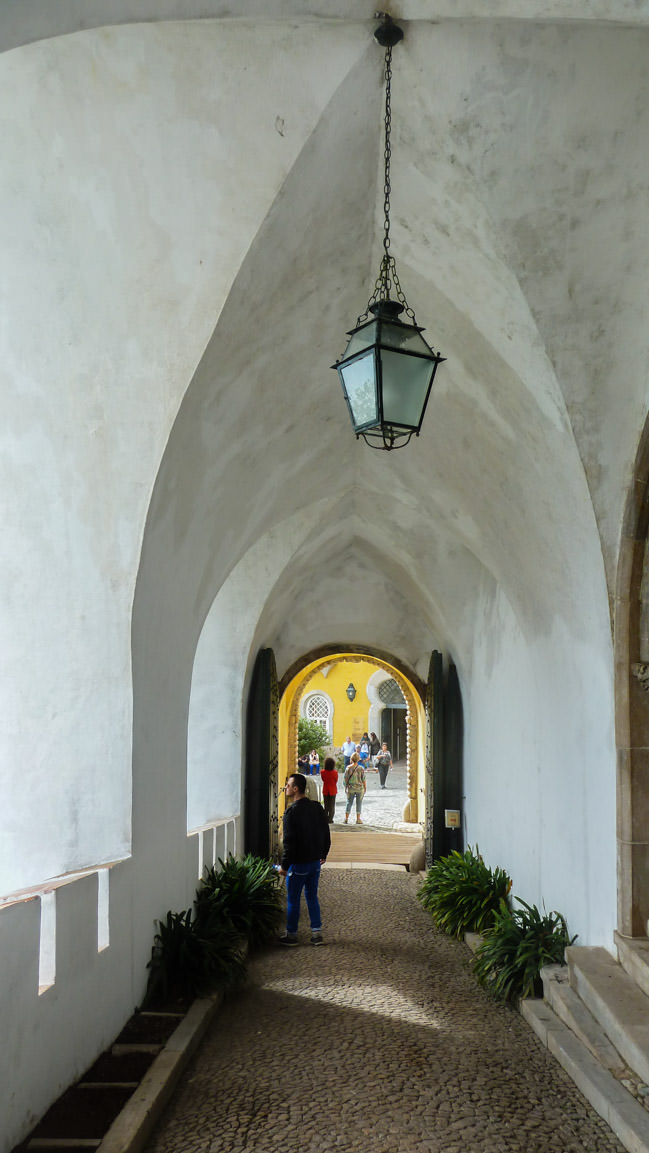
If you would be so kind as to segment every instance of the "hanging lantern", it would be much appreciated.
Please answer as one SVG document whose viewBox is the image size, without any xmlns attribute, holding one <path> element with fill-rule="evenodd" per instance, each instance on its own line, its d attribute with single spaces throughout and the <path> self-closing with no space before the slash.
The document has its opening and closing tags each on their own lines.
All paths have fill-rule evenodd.
<svg viewBox="0 0 649 1153">
<path fill-rule="evenodd" d="M 445 358 L 432 350 L 422 336 L 413 311 L 407 304 L 397 274 L 394 258 L 390 253 L 391 73 L 392 47 L 403 38 L 403 31 L 385 14 L 380 14 L 383 21 L 375 33 L 376 40 L 386 48 L 385 63 L 386 89 L 385 114 L 384 249 L 379 274 L 365 312 L 357 320 L 355 328 L 348 333 L 350 339 L 343 355 L 332 367 L 338 372 L 356 436 L 361 437 L 372 447 L 389 451 L 406 445 L 413 435 L 419 435 L 437 367 Z M 400 319 L 405 312 L 411 323 Z M 389 297 L 392 289 L 397 300 Z"/>
</svg>

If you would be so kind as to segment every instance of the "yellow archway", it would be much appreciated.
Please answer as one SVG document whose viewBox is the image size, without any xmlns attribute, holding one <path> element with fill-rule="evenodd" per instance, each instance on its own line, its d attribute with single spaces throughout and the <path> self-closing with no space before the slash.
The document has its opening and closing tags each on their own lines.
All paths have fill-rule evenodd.
<svg viewBox="0 0 649 1153">
<path fill-rule="evenodd" d="M 314 676 L 325 667 L 341 661 L 354 664 L 364 663 L 389 672 L 401 689 L 407 704 L 406 723 L 407 728 L 406 751 L 407 783 L 407 799 L 403 815 L 404 821 L 417 825 L 425 824 L 425 710 L 418 678 L 413 674 L 411 679 L 404 669 L 382 655 L 376 655 L 369 650 L 361 651 L 342 647 L 334 651 L 330 649 L 325 653 L 309 654 L 291 668 L 280 686 L 279 729 L 279 770 L 280 780 L 294 769 L 297 761 L 297 743 L 299 708 L 300 702 Z"/>
</svg>

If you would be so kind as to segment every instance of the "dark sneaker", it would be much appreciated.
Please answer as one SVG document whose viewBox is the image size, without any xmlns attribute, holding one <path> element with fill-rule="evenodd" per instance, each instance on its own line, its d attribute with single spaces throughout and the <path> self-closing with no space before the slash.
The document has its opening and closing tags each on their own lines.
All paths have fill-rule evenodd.
<svg viewBox="0 0 649 1153">
<path fill-rule="evenodd" d="M 288 947 L 296 947 L 298 944 L 298 940 L 296 935 L 291 935 L 287 933 L 283 933 L 278 939 L 278 943 L 283 946 Z"/>
<path fill-rule="evenodd" d="M 320 946 L 324 945 L 323 937 L 321 933 L 313 933 L 311 937 L 311 944 L 315 946 Z"/>
</svg>

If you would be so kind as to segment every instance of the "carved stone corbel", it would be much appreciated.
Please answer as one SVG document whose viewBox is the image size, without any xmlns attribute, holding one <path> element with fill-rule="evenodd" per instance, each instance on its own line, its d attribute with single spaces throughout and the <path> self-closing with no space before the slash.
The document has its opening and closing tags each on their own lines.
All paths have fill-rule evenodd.
<svg viewBox="0 0 649 1153">
<path fill-rule="evenodd" d="M 649 691 L 649 663 L 642 662 L 638 662 L 631 665 L 631 671 L 633 675 L 640 683 L 644 691 Z"/>
</svg>

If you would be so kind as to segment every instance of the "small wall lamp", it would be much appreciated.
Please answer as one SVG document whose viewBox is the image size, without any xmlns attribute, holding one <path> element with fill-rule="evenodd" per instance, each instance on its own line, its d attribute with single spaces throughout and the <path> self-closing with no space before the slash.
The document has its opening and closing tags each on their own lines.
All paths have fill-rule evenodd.
<svg viewBox="0 0 649 1153">
<path fill-rule="evenodd" d="M 346 690 L 346 694 L 351 703 L 355 698 L 357 690 L 351 681 Z"/>
</svg>

